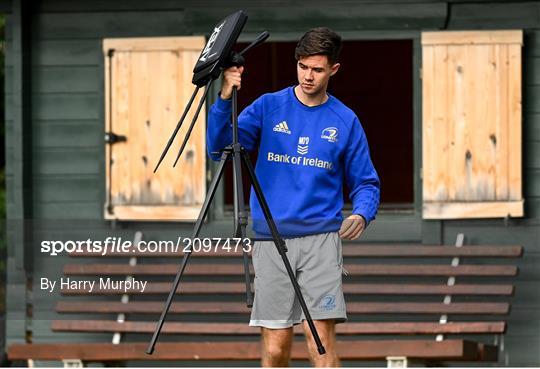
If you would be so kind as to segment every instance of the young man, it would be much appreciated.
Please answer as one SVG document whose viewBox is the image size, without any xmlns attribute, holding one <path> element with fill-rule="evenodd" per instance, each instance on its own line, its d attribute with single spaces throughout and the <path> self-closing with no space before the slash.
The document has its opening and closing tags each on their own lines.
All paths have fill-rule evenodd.
<svg viewBox="0 0 540 369">
<path fill-rule="evenodd" d="M 316 28 L 307 32 L 300 40 L 296 48 L 298 85 L 274 93 L 266 94 L 257 99 L 239 115 L 239 142 L 248 150 L 259 149 L 256 172 L 279 231 L 285 239 L 288 250 L 287 256 L 295 273 L 313 320 L 326 350 L 326 355 L 319 355 L 282 261 L 272 241 L 254 243 L 253 260 L 255 272 L 255 300 L 249 325 L 262 328 L 262 366 L 288 366 L 293 336 L 292 326 L 303 322 L 310 358 L 315 366 L 329 367 L 340 366 L 335 347 L 335 325 L 347 319 L 342 287 L 342 260 L 341 239 L 357 239 L 369 222 L 375 218 L 379 201 L 379 180 L 370 158 L 367 140 L 360 123 L 354 112 L 326 92 L 330 78 L 339 70 L 340 65 L 337 61 L 341 47 L 341 36 L 327 28 Z M 218 152 L 232 141 L 231 116 L 231 98 L 233 86 L 240 88 L 243 67 L 224 70 L 220 96 L 209 112 L 207 139 L 208 151 L 214 160 L 220 159 Z M 260 236 L 271 236 L 261 209 L 252 188 L 250 200 L 254 231 Z M 353 209 L 352 214 L 344 222 L 341 213 L 343 202 L 342 188 L 344 180 L 348 183 Z"/>
</svg>

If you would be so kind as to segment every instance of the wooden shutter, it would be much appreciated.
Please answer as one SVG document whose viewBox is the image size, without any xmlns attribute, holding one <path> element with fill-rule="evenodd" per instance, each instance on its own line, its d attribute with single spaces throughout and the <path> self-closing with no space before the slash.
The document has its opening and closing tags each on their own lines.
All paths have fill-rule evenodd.
<svg viewBox="0 0 540 369">
<path fill-rule="evenodd" d="M 423 62 L 422 70 L 423 100 L 423 217 L 428 219 L 485 218 L 513 216 L 518 217 L 523 216 L 522 179 L 521 96 L 521 63 L 522 31 L 428 32 L 422 34 Z"/>
<path fill-rule="evenodd" d="M 203 90 L 197 98 L 166 158 L 155 174 L 153 170 L 195 87 L 191 82 L 193 68 L 206 40 L 202 37 L 190 37 L 119 39 L 107 39 L 103 41 L 105 64 L 105 103 L 106 131 L 126 137 L 126 141 L 106 145 L 106 183 L 107 197 L 105 207 L 106 219 L 173 220 L 183 220 L 188 221 L 196 219 L 204 200 L 206 185 L 205 175 L 206 169 L 205 139 L 206 113 L 203 107 L 188 144 L 176 168 L 172 166 Z"/>
</svg>

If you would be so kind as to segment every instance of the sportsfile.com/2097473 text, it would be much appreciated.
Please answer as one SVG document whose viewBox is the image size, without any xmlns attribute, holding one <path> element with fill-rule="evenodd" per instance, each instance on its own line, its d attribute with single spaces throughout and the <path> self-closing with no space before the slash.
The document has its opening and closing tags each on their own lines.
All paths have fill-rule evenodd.
<svg viewBox="0 0 540 369">
<path fill-rule="evenodd" d="M 176 241 L 168 240 L 161 240 L 157 241 L 153 240 L 141 240 L 136 243 L 130 240 L 125 240 L 120 237 L 108 237 L 104 240 L 93 240 L 89 238 L 86 240 L 70 240 L 66 241 L 54 240 L 43 240 L 40 244 L 40 252 L 51 256 L 55 256 L 64 253 L 89 253 L 99 255 L 104 255 L 112 253 L 193 253 L 230 252 L 234 253 L 241 252 L 250 252 L 252 249 L 252 240 L 248 238 L 221 238 L 217 237 L 209 238 L 196 238 L 178 237 Z"/>
</svg>

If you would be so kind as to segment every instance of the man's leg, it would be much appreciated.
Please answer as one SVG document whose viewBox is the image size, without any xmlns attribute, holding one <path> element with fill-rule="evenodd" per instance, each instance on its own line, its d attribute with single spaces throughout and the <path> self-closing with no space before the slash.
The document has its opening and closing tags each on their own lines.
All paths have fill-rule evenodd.
<svg viewBox="0 0 540 369">
<path fill-rule="evenodd" d="M 304 331 L 311 363 L 316 367 L 337 367 L 341 366 L 339 358 L 336 352 L 335 321 L 336 320 L 331 319 L 327 320 L 315 320 L 313 321 L 324 347 L 326 351 L 325 355 L 320 355 L 306 320 L 303 321 Z"/>
<path fill-rule="evenodd" d="M 254 303 L 251 314 L 250 326 L 261 327 L 261 363 L 263 367 L 288 366 L 291 353 L 291 346 L 293 339 L 293 325 L 301 322 L 300 312 L 296 307 L 294 290 L 282 259 L 277 250 L 273 241 L 263 241 L 255 242 L 252 255 L 255 277 L 254 284 L 255 290 Z M 291 265 L 295 270 L 294 249 L 288 244 L 289 251 L 288 255 Z"/>
<path fill-rule="evenodd" d="M 291 349 L 293 338 L 293 328 L 291 328 L 277 329 L 261 328 L 261 338 L 262 350 L 261 365 L 264 367 L 288 367 L 291 353 Z"/>
</svg>

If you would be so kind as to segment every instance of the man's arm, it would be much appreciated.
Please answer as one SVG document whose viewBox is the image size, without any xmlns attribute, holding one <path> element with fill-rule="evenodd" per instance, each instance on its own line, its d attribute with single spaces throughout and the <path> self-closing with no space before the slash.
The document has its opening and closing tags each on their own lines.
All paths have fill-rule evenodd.
<svg viewBox="0 0 540 369">
<path fill-rule="evenodd" d="M 231 98 L 233 85 L 239 89 L 241 85 L 241 75 L 243 68 L 232 67 L 224 71 L 222 88 L 217 101 L 209 110 L 207 132 L 207 150 L 210 156 L 214 160 L 219 160 L 220 156 L 219 152 L 226 146 L 232 142 L 232 129 L 231 124 L 232 102 Z M 262 102 L 258 99 L 244 110 L 238 117 L 239 135 L 239 140 L 243 147 L 250 151 L 254 149 L 257 143 L 260 132 L 260 127 L 262 123 Z"/>
<path fill-rule="evenodd" d="M 343 223 L 339 233 L 341 238 L 350 239 L 354 239 L 359 237 L 367 225 L 375 218 L 380 200 L 380 183 L 379 178 L 370 157 L 367 139 L 358 119 L 355 117 L 349 136 L 344 158 L 344 164 L 345 178 L 350 189 L 350 196 L 353 206 L 352 215 L 346 219 Z"/>
</svg>

